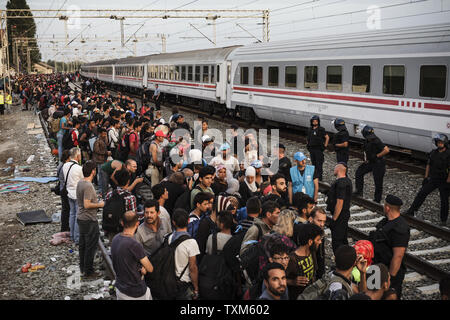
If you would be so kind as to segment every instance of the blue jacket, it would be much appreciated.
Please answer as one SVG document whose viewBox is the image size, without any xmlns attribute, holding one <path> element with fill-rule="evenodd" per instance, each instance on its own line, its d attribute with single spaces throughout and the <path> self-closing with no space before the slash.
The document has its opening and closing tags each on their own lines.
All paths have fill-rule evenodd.
<svg viewBox="0 0 450 320">
<path fill-rule="evenodd" d="M 314 182 L 313 177 L 314 179 L 314 174 L 315 166 L 311 165 L 306 165 L 306 167 L 303 176 L 300 173 L 296 165 L 290 168 L 290 174 L 293 186 L 293 194 L 298 192 L 302 192 L 302 188 L 304 185 L 306 193 L 312 198 L 314 198 L 314 193 L 315 189 Z"/>
</svg>

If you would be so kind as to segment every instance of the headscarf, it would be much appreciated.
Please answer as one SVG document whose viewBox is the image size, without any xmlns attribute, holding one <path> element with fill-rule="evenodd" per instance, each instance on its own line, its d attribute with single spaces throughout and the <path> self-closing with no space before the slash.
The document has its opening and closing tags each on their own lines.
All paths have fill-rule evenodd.
<svg viewBox="0 0 450 320">
<path fill-rule="evenodd" d="M 248 167 L 247 168 L 245 174 L 246 177 L 248 176 L 252 176 L 255 177 L 256 175 L 256 170 L 254 167 L 250 166 Z M 255 192 L 257 191 L 257 187 L 255 181 L 252 182 L 254 183 L 249 184 L 246 178 L 245 178 L 244 180 L 246 184 L 251 192 Z"/>
<path fill-rule="evenodd" d="M 231 194 L 232 195 L 238 192 L 239 190 L 239 182 L 238 180 L 233 178 L 233 179 L 228 180 L 228 189 L 226 191 L 227 194 Z"/>
</svg>

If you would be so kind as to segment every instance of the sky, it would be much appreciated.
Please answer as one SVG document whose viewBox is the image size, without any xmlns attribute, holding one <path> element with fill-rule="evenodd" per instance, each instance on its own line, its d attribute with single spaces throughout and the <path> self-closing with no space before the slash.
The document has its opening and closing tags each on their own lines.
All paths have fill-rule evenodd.
<svg viewBox="0 0 450 320">
<path fill-rule="evenodd" d="M 161 35 L 166 35 L 166 52 L 174 52 L 252 43 L 263 40 L 262 10 L 269 10 L 269 41 L 275 41 L 363 32 L 445 23 L 450 22 L 450 0 L 285 0 L 281 1 L 267 0 L 129 0 L 125 1 L 109 0 L 27 0 L 28 4 L 32 10 L 61 10 L 57 12 L 34 12 L 34 16 L 63 14 L 70 17 L 77 15 L 76 9 L 91 9 L 102 10 L 102 15 L 109 15 L 106 10 L 118 9 L 137 10 L 125 13 L 121 12 L 113 13 L 118 16 L 127 16 L 123 22 L 125 46 L 121 47 L 121 34 L 120 21 L 103 18 L 93 18 L 69 19 L 67 26 L 67 36 L 69 45 L 65 45 L 66 28 L 63 20 L 35 18 L 38 40 L 43 60 L 71 61 L 76 59 L 87 62 L 122 57 L 160 53 L 162 49 Z M 208 10 L 259 10 L 259 17 L 235 19 L 217 18 L 216 23 L 216 43 L 214 44 L 214 28 L 207 19 L 157 18 L 147 19 L 128 17 L 139 15 L 152 15 L 163 16 L 164 12 L 144 13 L 138 11 L 143 9 L 168 10 L 172 9 L 187 10 L 199 9 Z M 0 0 L 0 9 L 5 9 L 7 0 Z M 98 39 L 81 43 L 81 38 Z M 81 12 L 82 16 L 98 14 L 94 13 Z M 220 15 L 228 13 L 212 13 Z"/>
</svg>

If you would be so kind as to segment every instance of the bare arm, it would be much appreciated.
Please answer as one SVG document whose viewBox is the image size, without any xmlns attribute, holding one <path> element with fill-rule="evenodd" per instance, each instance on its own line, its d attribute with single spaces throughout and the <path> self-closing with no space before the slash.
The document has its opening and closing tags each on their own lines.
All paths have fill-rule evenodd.
<svg viewBox="0 0 450 320">
<path fill-rule="evenodd" d="M 83 204 L 84 208 L 86 209 L 90 209 L 103 208 L 104 206 L 104 202 L 102 201 L 97 203 L 93 203 L 90 199 L 84 199 Z"/>
<path fill-rule="evenodd" d="M 198 269 L 196 261 L 196 256 L 192 256 L 194 257 L 189 257 L 189 268 L 190 276 L 192 283 L 194 287 L 194 291 L 198 292 L 199 289 L 198 284 Z"/>
<path fill-rule="evenodd" d="M 377 155 L 378 158 L 380 158 L 386 155 L 391 151 L 389 149 L 386 145 L 383 150 L 378 154 Z"/>
<path fill-rule="evenodd" d="M 405 253 L 406 249 L 405 247 L 394 247 L 393 250 L 393 257 L 390 264 L 389 272 L 391 275 L 392 276 L 396 276 L 399 269 L 401 265 L 403 257 Z"/>
<path fill-rule="evenodd" d="M 314 198 L 313 198 L 315 202 L 317 202 L 318 196 L 319 185 L 319 181 L 317 177 L 315 180 L 314 178 Z"/>
<path fill-rule="evenodd" d="M 324 146 L 326 150 L 327 147 L 329 142 L 329 138 L 328 134 L 325 134 L 325 141 Z"/>
<path fill-rule="evenodd" d="M 152 273 L 153 271 L 153 266 L 149 260 L 147 256 L 140 260 L 140 262 L 145 270 L 144 274 L 147 272 Z"/>
<path fill-rule="evenodd" d="M 343 207 L 344 200 L 342 199 L 337 199 L 337 200 L 333 216 L 333 220 L 337 221 L 336 220 L 338 219 Z"/>
</svg>

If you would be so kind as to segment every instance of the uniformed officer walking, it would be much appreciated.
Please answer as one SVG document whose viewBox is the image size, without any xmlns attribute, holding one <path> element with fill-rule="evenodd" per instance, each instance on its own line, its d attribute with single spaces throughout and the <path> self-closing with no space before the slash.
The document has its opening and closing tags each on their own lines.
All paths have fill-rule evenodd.
<svg viewBox="0 0 450 320">
<path fill-rule="evenodd" d="M 334 135 L 333 142 L 334 147 L 336 154 L 336 159 L 337 163 L 347 163 L 349 158 L 349 134 L 347 129 L 345 125 L 345 121 L 338 118 L 334 120 L 334 127 L 338 132 Z"/>
<path fill-rule="evenodd" d="M 347 167 L 345 163 L 338 163 L 334 169 L 334 174 L 336 177 L 336 181 L 331 185 L 330 190 L 327 195 L 327 209 L 332 215 L 332 221 L 330 225 L 332 240 L 332 247 L 334 254 L 341 245 L 348 244 L 347 236 L 348 232 L 348 223 L 350 216 L 350 210 L 352 191 L 352 184 L 351 179 L 348 178 L 347 173 Z"/>
<path fill-rule="evenodd" d="M 324 156 L 323 151 L 328 147 L 329 137 L 326 133 L 324 128 L 320 126 L 320 120 L 319 116 L 315 115 L 310 120 L 311 127 L 308 129 L 307 140 L 307 148 L 310 153 L 311 161 L 315 167 L 317 171 L 317 176 L 321 182 L 322 181 L 323 169 Z"/>
<path fill-rule="evenodd" d="M 362 134 L 366 140 L 364 143 L 364 162 L 357 169 L 355 173 L 355 184 L 356 190 L 354 194 L 356 196 L 363 196 L 364 178 L 363 176 L 372 171 L 375 185 L 374 201 L 378 203 L 381 201 L 383 185 L 383 180 L 386 169 L 383 157 L 384 156 L 389 153 L 389 149 L 374 133 L 374 129 L 370 126 L 366 125 L 362 130 Z"/>
<path fill-rule="evenodd" d="M 421 206 L 428 195 L 437 188 L 439 189 L 440 199 L 440 218 L 442 226 L 446 226 L 449 212 L 450 175 L 450 153 L 447 136 L 443 134 L 437 134 L 433 140 L 437 148 L 430 153 L 425 173 L 425 177 L 422 183 L 422 186 L 415 198 L 411 206 L 405 214 L 413 215 Z"/>
<path fill-rule="evenodd" d="M 384 207 L 384 214 L 387 216 L 376 225 L 376 231 L 372 231 L 369 235 L 370 240 L 374 246 L 374 258 L 373 263 L 382 263 L 389 267 L 389 271 L 391 278 L 391 288 L 395 289 L 399 300 L 401 298 L 402 290 L 402 283 L 405 277 L 406 269 L 403 259 L 407 248 L 410 236 L 410 229 L 408 224 L 404 218 L 400 215 L 400 208 L 403 203 L 401 199 L 392 195 L 388 195 L 385 200 Z"/>
</svg>

